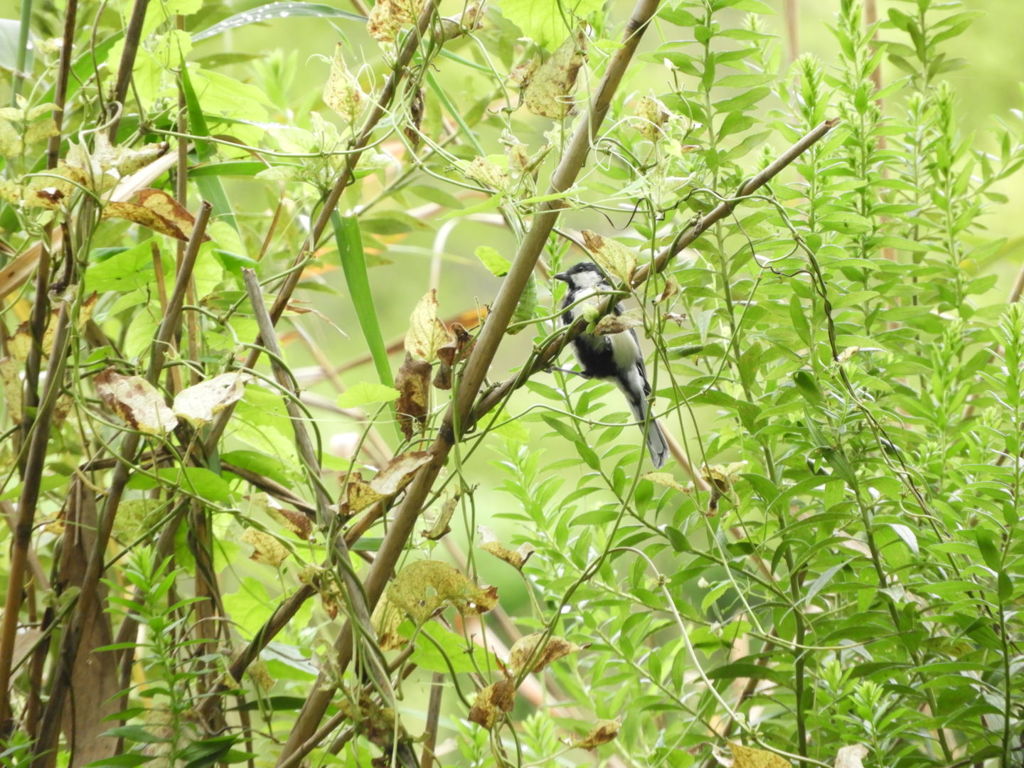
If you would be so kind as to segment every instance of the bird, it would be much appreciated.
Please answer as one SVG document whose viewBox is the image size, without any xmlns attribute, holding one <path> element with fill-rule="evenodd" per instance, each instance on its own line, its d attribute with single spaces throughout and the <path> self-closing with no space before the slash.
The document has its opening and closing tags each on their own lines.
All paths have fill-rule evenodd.
<svg viewBox="0 0 1024 768">
<path fill-rule="evenodd" d="M 584 332 L 573 338 L 572 343 L 584 377 L 613 381 L 623 393 L 634 417 L 644 432 L 648 451 L 656 469 L 664 464 L 668 451 L 665 435 L 656 420 L 649 416 L 648 397 L 651 391 L 637 335 L 632 328 L 622 332 L 603 335 Z M 571 325 L 586 305 L 597 306 L 600 302 L 599 294 L 612 291 L 613 287 L 595 263 L 581 262 L 552 277 L 567 284 L 568 288 L 562 304 L 562 320 L 565 325 Z M 622 315 L 622 306 L 618 302 L 611 310 L 614 315 Z M 590 301 L 586 300 L 588 296 L 595 296 Z"/>
</svg>

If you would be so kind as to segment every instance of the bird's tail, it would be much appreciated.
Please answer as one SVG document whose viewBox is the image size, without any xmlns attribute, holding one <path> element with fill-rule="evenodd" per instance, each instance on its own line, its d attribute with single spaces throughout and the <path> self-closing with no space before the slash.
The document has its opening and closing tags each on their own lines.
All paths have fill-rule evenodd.
<svg viewBox="0 0 1024 768">
<path fill-rule="evenodd" d="M 660 468 L 665 462 L 668 452 L 668 445 L 664 434 L 657 420 L 652 417 L 648 422 L 648 401 L 642 396 L 635 397 L 623 387 L 619 387 L 624 393 L 634 417 L 640 425 L 641 430 L 645 432 L 646 445 L 655 468 Z"/>
</svg>

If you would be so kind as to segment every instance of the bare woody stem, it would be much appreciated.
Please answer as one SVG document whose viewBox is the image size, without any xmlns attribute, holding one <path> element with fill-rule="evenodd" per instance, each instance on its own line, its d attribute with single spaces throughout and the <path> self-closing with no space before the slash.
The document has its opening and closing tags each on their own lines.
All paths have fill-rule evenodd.
<svg viewBox="0 0 1024 768">
<path fill-rule="evenodd" d="M 454 443 L 461 435 L 471 408 L 526 285 L 563 206 L 558 198 L 541 204 L 519 248 L 465 368 L 459 389 L 445 417 L 440 435 L 431 448 L 432 460 L 417 472 L 375 558 L 365 582 L 365 588 L 371 609 L 378 602 L 410 535 L 433 485 Z M 658 0 L 638 0 L 624 33 L 623 43 L 611 58 L 587 114 L 579 124 L 552 178 L 549 191 L 557 196 L 569 189 L 575 181 L 609 107 L 614 94 L 658 5 Z M 334 686 L 322 675 L 301 712 L 281 754 L 282 761 L 299 748 L 314 732 L 333 696 Z M 336 674 L 346 668 L 352 657 L 351 629 L 346 625 L 339 638 Z"/>
<path fill-rule="evenodd" d="M 46 388 L 30 433 L 21 495 L 18 504 L 18 516 L 15 525 L 3 618 L 0 627 L 0 726 L 4 731 L 12 713 L 10 698 L 12 661 L 24 586 L 25 569 L 29 558 L 32 533 L 49 437 L 50 420 L 62 385 L 66 360 L 66 350 L 70 329 L 68 306 L 66 302 L 62 306 L 58 320 L 46 383 Z"/>
</svg>

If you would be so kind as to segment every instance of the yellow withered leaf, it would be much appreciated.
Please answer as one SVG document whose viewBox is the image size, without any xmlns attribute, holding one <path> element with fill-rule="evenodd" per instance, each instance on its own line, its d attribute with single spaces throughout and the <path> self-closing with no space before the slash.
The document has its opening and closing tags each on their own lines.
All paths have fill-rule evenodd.
<svg viewBox="0 0 1024 768">
<path fill-rule="evenodd" d="M 791 764 L 786 760 L 773 752 L 749 747 L 730 742 L 729 747 L 733 760 L 731 768 L 791 768 Z"/>
<path fill-rule="evenodd" d="M 438 302 L 435 288 L 431 290 L 420 299 L 410 316 L 409 329 L 405 337 L 405 351 L 415 359 L 431 362 L 437 358 L 438 350 L 449 341 L 449 335 L 443 324 L 437 317 Z"/>
<path fill-rule="evenodd" d="M 608 275 L 617 278 L 623 285 L 628 285 L 637 264 L 637 254 L 634 250 L 623 245 L 612 239 L 603 237 L 593 232 L 585 230 L 581 233 L 585 245 L 595 262 Z"/>
<path fill-rule="evenodd" d="M 348 68 L 344 58 L 342 43 L 337 43 L 328 78 L 324 85 L 322 96 L 324 103 L 330 108 L 350 123 L 354 123 L 359 116 L 367 100 L 367 95 L 363 92 L 357 79 Z"/>
<path fill-rule="evenodd" d="M 527 635 L 516 641 L 510 650 L 508 664 L 509 668 L 516 674 L 528 668 L 530 672 L 538 673 L 551 663 L 567 655 L 580 651 L 583 648 L 558 636 L 548 636 L 545 643 L 545 632 L 536 632 Z"/>
<path fill-rule="evenodd" d="M 524 104 L 528 110 L 534 114 L 559 120 L 572 112 L 574 103 L 571 95 L 575 85 L 579 71 L 586 59 L 586 36 L 582 29 L 578 29 L 569 36 L 556 51 L 531 74 L 523 95 Z"/>
<path fill-rule="evenodd" d="M 144 189 L 135 194 L 135 202 L 111 202 L 104 207 L 102 218 L 121 218 L 183 241 L 188 241 L 191 237 L 194 224 L 194 217 L 170 195 L 160 190 L 152 189 Z M 211 239 L 204 234 L 204 242 Z"/>
<path fill-rule="evenodd" d="M 247 528 L 242 535 L 242 541 L 253 546 L 254 550 L 250 557 L 253 561 L 277 567 L 288 557 L 288 550 L 281 542 L 271 535 L 253 528 Z"/>
<path fill-rule="evenodd" d="M 599 722 L 586 736 L 573 742 L 572 746 L 576 748 L 592 750 L 601 745 L 609 742 L 615 739 L 618 735 L 621 728 L 621 720 L 604 720 Z"/>
<path fill-rule="evenodd" d="M 481 588 L 454 567 L 444 562 L 429 560 L 412 562 L 399 572 L 387 591 L 388 599 L 396 606 L 404 611 L 417 623 L 422 623 L 443 607 L 449 604 L 464 613 L 480 613 L 491 609 L 497 604 L 497 593 L 494 587 Z"/>
</svg>

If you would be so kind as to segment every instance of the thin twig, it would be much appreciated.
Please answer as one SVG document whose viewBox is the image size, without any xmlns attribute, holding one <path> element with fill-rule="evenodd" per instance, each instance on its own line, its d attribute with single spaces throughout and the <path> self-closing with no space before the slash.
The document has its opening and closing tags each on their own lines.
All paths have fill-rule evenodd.
<svg viewBox="0 0 1024 768">
<path fill-rule="evenodd" d="M 108 131 L 108 136 L 112 144 L 116 139 L 117 130 L 124 112 L 123 105 L 126 97 L 139 44 L 148 5 L 148 0 L 135 0 L 129 22 L 126 28 L 124 38 L 124 45 L 113 92 L 112 103 L 117 110 L 110 123 Z"/>
<path fill-rule="evenodd" d="M 41 489 L 41 482 L 49 436 L 50 421 L 63 383 L 67 347 L 70 334 L 69 307 L 65 300 L 60 309 L 44 394 L 36 413 L 29 439 L 22 489 L 18 504 L 18 515 L 15 527 L 7 577 L 7 590 L 0 632 L 0 727 L 5 730 L 12 713 L 10 698 L 10 681 L 15 643 L 25 575 L 36 511 Z"/>
<path fill-rule="evenodd" d="M 47 150 L 47 169 L 57 168 L 67 89 L 71 63 L 78 6 L 78 0 L 68 0 L 65 12 L 65 21 L 60 54 L 54 91 L 54 103 L 53 118 L 54 130 L 48 141 Z"/>
</svg>

